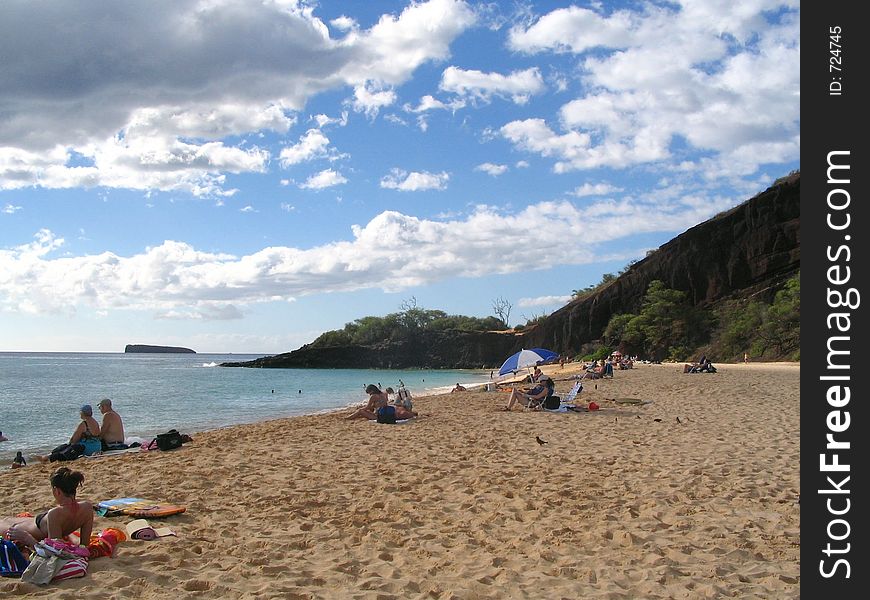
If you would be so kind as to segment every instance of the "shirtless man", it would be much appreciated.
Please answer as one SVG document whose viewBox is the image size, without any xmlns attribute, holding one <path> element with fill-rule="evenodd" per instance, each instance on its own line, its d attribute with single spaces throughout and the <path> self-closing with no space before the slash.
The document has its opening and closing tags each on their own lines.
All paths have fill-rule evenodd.
<svg viewBox="0 0 870 600">
<path fill-rule="evenodd" d="M 98 402 L 98 407 L 103 416 L 101 430 L 101 436 L 104 450 L 111 449 L 121 449 L 127 447 L 124 445 L 125 435 L 123 424 L 120 415 L 112 409 L 112 401 L 106 397 Z"/>
</svg>

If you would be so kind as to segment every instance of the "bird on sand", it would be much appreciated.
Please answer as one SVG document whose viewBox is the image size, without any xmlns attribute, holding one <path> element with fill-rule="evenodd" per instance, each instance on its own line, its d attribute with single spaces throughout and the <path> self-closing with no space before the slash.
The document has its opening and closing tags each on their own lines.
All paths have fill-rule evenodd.
<svg viewBox="0 0 870 600">
<path fill-rule="evenodd" d="M 536 436 L 536 440 L 539 445 L 543 445 L 547 443 L 549 443 L 543 440 L 538 436 Z"/>
</svg>

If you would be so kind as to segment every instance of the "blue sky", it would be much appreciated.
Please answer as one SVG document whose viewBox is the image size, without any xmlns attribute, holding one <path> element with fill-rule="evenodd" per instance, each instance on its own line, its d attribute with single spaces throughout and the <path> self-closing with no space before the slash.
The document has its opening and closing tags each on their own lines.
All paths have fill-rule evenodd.
<svg viewBox="0 0 870 600">
<path fill-rule="evenodd" d="M 161 0 L 113 2 L 6 0 L 0 4 L 0 234 L 0 351 L 122 351 L 126 343 L 181 345 L 203 352 L 278 353 L 298 347 L 359 317 L 396 312 L 405 300 L 453 314 L 491 316 L 495 297 L 510 301 L 512 325 L 564 306 L 572 291 L 593 284 L 689 228 L 749 198 L 800 165 L 799 3 L 770 1 L 602 2 L 306 2 L 286 0 Z"/>
</svg>

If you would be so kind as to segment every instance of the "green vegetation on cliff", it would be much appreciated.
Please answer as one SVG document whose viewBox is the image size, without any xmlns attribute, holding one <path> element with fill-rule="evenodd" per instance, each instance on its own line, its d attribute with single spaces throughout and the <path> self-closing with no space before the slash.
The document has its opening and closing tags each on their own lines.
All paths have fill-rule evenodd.
<svg viewBox="0 0 870 600">
<path fill-rule="evenodd" d="M 403 310 L 383 317 L 367 316 L 346 324 L 343 329 L 327 331 L 318 337 L 310 346 L 314 348 L 355 345 L 369 346 L 387 342 L 395 342 L 408 339 L 425 332 L 434 332 L 451 330 L 477 332 L 506 329 L 504 323 L 496 317 L 481 318 L 458 315 L 449 315 L 443 311 L 423 309 L 416 306 L 414 299 L 403 304 Z"/>
<path fill-rule="evenodd" d="M 783 289 L 777 292 L 772 304 L 744 299 L 723 302 L 714 312 L 690 305 L 684 292 L 667 288 L 663 282 L 657 280 L 650 283 L 639 314 L 618 314 L 611 317 L 604 333 L 604 343 L 609 347 L 620 348 L 625 352 L 656 360 L 686 360 L 700 351 L 717 360 L 741 360 L 745 352 L 754 358 L 768 359 L 799 360 L 800 328 L 800 279 L 798 274 L 787 281 Z"/>
</svg>

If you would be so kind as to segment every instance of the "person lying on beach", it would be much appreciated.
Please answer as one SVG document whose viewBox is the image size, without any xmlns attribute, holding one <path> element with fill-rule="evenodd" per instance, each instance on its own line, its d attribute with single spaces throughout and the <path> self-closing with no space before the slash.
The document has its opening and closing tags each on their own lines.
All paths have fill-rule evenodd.
<svg viewBox="0 0 870 600">
<path fill-rule="evenodd" d="M 68 442 L 53 449 L 48 456 L 43 456 L 37 455 L 36 458 L 41 462 L 51 462 L 69 460 L 77 458 L 83 454 L 85 450 L 80 446 L 85 440 L 94 439 L 99 439 L 101 431 L 98 423 L 93 417 L 93 411 L 91 405 L 85 404 L 80 408 L 80 415 L 81 421 Z"/>
<path fill-rule="evenodd" d="M 124 428 L 121 417 L 117 412 L 113 410 L 111 398 L 103 398 L 98 403 L 98 407 L 103 416 L 100 435 L 102 442 L 102 448 L 104 451 L 126 449 Z"/>
<path fill-rule="evenodd" d="M 61 539 L 75 532 L 79 532 L 79 540 L 87 544 L 90 539 L 93 527 L 94 511 L 90 502 L 76 500 L 77 487 L 85 480 L 82 473 L 61 466 L 50 476 L 51 490 L 57 506 L 46 511 L 38 513 L 35 517 L 10 517 L 0 519 L 0 531 L 5 539 L 10 540 L 21 546 L 33 548 L 37 542 L 47 538 Z"/>
<path fill-rule="evenodd" d="M 363 418 L 373 420 L 377 419 L 377 410 L 382 407 L 389 405 L 387 394 L 383 392 L 374 384 L 369 384 L 364 391 L 370 396 L 366 406 L 358 409 L 346 417 L 346 419 L 356 419 Z M 417 413 L 410 411 L 399 405 L 393 405 L 395 408 L 397 420 L 409 419 L 417 416 Z"/>
<path fill-rule="evenodd" d="M 459 383 L 456 383 L 456 386 L 451 390 L 451 394 L 453 392 L 462 392 L 467 391 L 467 389 Z"/>
<path fill-rule="evenodd" d="M 517 404 L 527 407 L 540 405 L 553 391 L 554 385 L 551 379 L 547 375 L 542 375 L 537 386 L 528 390 L 520 390 L 513 387 L 508 405 L 501 410 L 510 411 Z"/>
</svg>

